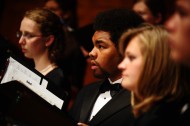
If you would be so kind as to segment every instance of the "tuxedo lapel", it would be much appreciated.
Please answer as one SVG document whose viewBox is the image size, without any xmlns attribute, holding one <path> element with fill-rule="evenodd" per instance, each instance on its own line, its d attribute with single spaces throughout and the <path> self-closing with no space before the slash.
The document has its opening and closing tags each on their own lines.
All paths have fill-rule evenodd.
<svg viewBox="0 0 190 126">
<path fill-rule="evenodd" d="M 119 92 L 119 93 L 108 102 L 93 118 L 90 122 L 89 125 L 96 125 L 100 123 L 114 114 L 122 109 L 126 107 L 130 107 L 130 92 L 123 89 Z"/>
<path fill-rule="evenodd" d="M 79 121 L 88 122 L 89 117 L 95 102 L 99 94 L 99 89 L 101 85 L 103 82 L 98 83 L 100 84 L 96 84 L 97 86 L 96 88 L 92 88 L 92 90 L 89 90 L 86 94 L 84 100 L 84 102 L 81 109 L 80 119 L 81 120 Z"/>
</svg>

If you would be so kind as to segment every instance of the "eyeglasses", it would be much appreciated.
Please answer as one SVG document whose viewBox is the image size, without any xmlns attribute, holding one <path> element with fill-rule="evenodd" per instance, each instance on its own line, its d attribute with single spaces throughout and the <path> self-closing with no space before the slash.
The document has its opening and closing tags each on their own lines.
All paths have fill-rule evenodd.
<svg viewBox="0 0 190 126">
<path fill-rule="evenodd" d="M 16 33 L 16 37 L 19 38 L 24 37 L 22 38 L 29 39 L 36 37 L 42 37 L 42 35 L 35 35 L 31 33 L 25 32 L 23 33 L 19 31 L 19 32 Z"/>
</svg>

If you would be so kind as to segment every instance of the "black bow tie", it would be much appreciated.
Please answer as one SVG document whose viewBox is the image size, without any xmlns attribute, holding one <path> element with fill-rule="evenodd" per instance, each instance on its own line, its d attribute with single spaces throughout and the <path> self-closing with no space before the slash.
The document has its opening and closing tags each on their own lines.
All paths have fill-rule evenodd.
<svg viewBox="0 0 190 126">
<path fill-rule="evenodd" d="M 101 87 L 100 89 L 100 93 L 103 93 L 107 91 L 110 91 L 110 93 L 112 97 L 117 93 L 119 92 L 121 88 L 122 88 L 120 83 L 110 84 L 111 83 L 107 80 Z"/>
</svg>

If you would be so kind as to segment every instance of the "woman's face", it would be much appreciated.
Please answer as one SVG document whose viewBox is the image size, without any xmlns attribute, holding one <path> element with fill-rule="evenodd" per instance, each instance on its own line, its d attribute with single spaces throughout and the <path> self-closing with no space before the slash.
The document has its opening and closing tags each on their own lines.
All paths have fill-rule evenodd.
<svg viewBox="0 0 190 126">
<path fill-rule="evenodd" d="M 178 62 L 183 63 L 186 65 L 190 66 L 190 1 L 188 0 L 177 0 L 176 3 L 176 8 L 174 13 L 166 23 L 166 27 L 169 33 L 169 42 L 171 49 L 171 55 L 174 60 Z"/>
<path fill-rule="evenodd" d="M 58 3 L 56 1 L 52 0 L 49 0 L 45 3 L 44 8 L 49 10 L 56 14 L 58 17 L 62 19 L 63 17 L 63 12 L 60 7 Z"/>
<path fill-rule="evenodd" d="M 47 49 L 45 43 L 45 38 L 43 37 L 41 32 L 40 31 L 37 23 L 30 19 L 25 17 L 22 21 L 20 27 L 20 36 L 17 37 L 20 37 L 19 42 L 20 45 L 25 57 L 33 59 L 39 57 L 44 54 L 44 53 Z"/>
<path fill-rule="evenodd" d="M 146 22 L 150 23 L 151 24 L 157 24 L 158 22 L 157 23 L 157 18 L 154 16 L 150 10 L 143 1 L 142 1 L 135 3 L 133 7 L 133 10 L 141 16 L 145 21 Z"/>
<path fill-rule="evenodd" d="M 132 90 L 130 91 L 136 92 L 137 86 L 138 81 L 142 70 L 143 64 L 143 57 L 140 48 L 140 42 L 138 35 L 131 40 L 125 50 L 124 54 L 124 58 L 123 60 L 118 66 L 119 69 L 122 70 L 122 79 L 123 77 L 122 85 L 125 89 Z"/>
</svg>

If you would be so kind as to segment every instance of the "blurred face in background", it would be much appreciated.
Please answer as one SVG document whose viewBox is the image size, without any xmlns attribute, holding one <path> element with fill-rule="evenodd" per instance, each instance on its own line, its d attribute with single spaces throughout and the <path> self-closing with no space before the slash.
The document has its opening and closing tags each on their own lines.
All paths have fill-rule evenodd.
<svg viewBox="0 0 190 126">
<path fill-rule="evenodd" d="M 25 17 L 22 21 L 20 27 L 20 31 L 17 35 L 20 39 L 19 38 L 19 43 L 21 47 L 23 53 L 25 57 L 33 59 L 39 57 L 44 54 L 45 50 L 46 52 L 47 50 L 45 43 L 45 40 L 43 36 L 40 31 L 37 23 L 30 19 Z"/>
<path fill-rule="evenodd" d="M 56 15 L 62 19 L 63 17 L 63 12 L 60 7 L 58 3 L 55 1 L 53 0 L 49 0 L 45 3 L 44 8 L 49 10 L 56 14 Z"/>
<path fill-rule="evenodd" d="M 190 66 L 190 0 L 176 0 L 176 8 L 174 13 L 169 20 L 165 23 L 167 29 L 169 33 L 169 42 L 171 49 L 171 56 L 174 60 L 185 64 L 189 66 Z"/>
<path fill-rule="evenodd" d="M 123 60 L 118 66 L 119 69 L 122 70 L 122 76 L 123 80 L 122 83 L 122 87 L 124 87 L 126 89 L 136 92 L 138 80 L 139 80 L 143 65 L 143 57 L 140 48 L 140 41 L 138 36 L 137 36 L 132 39 L 131 40 L 127 46 L 124 53 L 124 58 Z"/>
<path fill-rule="evenodd" d="M 145 21 L 146 22 L 147 22 L 151 24 L 156 24 L 156 22 L 157 24 L 156 19 L 150 10 L 143 1 L 138 1 L 140 2 L 135 3 L 133 7 L 133 10 L 141 16 Z"/>
</svg>

